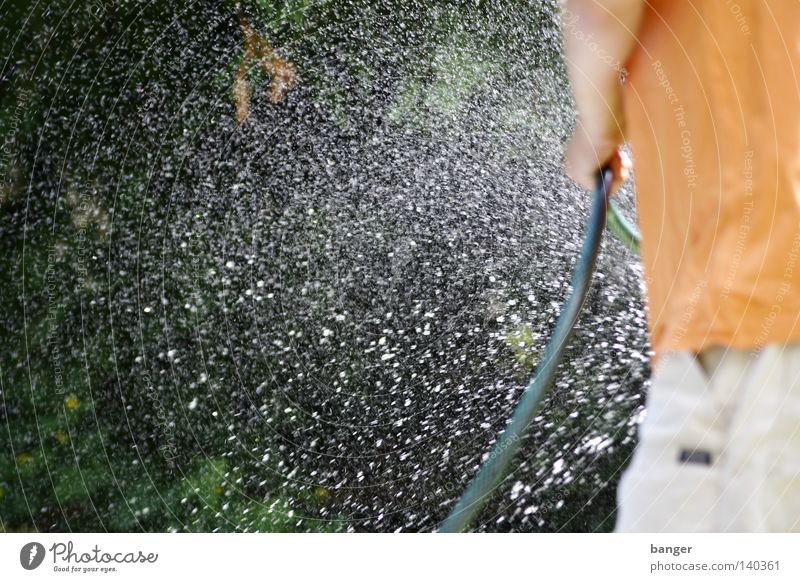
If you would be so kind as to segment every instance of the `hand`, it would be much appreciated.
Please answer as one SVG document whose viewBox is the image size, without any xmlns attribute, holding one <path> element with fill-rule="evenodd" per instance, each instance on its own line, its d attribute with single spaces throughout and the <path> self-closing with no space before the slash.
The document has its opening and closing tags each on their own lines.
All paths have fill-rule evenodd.
<svg viewBox="0 0 800 582">
<path fill-rule="evenodd" d="M 591 138 L 580 125 L 568 143 L 565 162 L 567 174 L 576 182 L 588 190 L 593 190 L 596 186 L 597 174 L 598 170 L 606 165 L 610 166 L 615 176 L 611 186 L 611 193 L 615 192 L 629 177 L 632 166 L 631 158 L 620 149 L 621 141 L 620 137 L 614 134 Z"/>
</svg>

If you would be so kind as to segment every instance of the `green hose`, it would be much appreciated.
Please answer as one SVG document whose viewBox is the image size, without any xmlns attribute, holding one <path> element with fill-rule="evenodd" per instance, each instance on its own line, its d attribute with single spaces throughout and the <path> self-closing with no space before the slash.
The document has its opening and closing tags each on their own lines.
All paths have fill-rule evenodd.
<svg viewBox="0 0 800 582">
<path fill-rule="evenodd" d="M 628 249 L 637 254 L 639 254 L 640 235 L 638 229 L 621 214 L 616 203 L 611 199 L 606 226 Z"/>
<path fill-rule="evenodd" d="M 552 387 L 557 369 L 589 289 L 602 236 L 603 226 L 607 225 L 629 248 L 638 252 L 639 236 L 635 228 L 619 214 L 615 205 L 609 203 L 609 189 L 613 180 L 613 173 L 606 167 L 598 175 L 590 216 L 581 252 L 572 279 L 572 292 L 565 303 L 536 374 L 529 384 L 514 412 L 510 422 L 494 446 L 489 456 L 452 511 L 438 529 L 439 532 L 448 533 L 460 532 L 467 528 L 490 494 L 505 476 L 509 465 L 519 448 L 541 403 Z"/>
</svg>

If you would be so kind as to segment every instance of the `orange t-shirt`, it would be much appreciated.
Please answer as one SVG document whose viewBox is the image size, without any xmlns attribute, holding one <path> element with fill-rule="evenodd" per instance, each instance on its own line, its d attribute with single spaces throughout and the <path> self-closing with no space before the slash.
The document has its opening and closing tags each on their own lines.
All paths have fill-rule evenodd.
<svg viewBox="0 0 800 582">
<path fill-rule="evenodd" d="M 628 74 L 624 89 L 628 139 L 633 151 L 651 342 L 657 356 L 672 350 L 700 351 L 714 344 L 748 349 L 769 343 L 800 340 L 800 89 L 800 2 L 745 0 L 650 0 L 638 38 L 639 45 L 626 66 Z"/>
</svg>

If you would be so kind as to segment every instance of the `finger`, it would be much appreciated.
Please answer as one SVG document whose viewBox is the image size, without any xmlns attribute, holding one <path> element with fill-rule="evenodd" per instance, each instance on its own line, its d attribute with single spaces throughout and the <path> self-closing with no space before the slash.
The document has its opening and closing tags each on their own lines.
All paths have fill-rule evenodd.
<svg viewBox="0 0 800 582">
<path fill-rule="evenodd" d="M 614 178 L 611 185 L 610 194 L 615 193 L 629 177 L 632 166 L 632 163 L 627 153 L 619 149 L 616 149 L 607 163 L 611 168 L 613 172 Z"/>
<path fill-rule="evenodd" d="M 565 168 L 567 175 L 575 181 L 580 186 L 588 190 L 594 189 L 596 185 L 595 181 L 597 170 L 602 160 L 596 148 L 581 134 L 576 133 L 570 141 L 567 148 Z"/>
</svg>

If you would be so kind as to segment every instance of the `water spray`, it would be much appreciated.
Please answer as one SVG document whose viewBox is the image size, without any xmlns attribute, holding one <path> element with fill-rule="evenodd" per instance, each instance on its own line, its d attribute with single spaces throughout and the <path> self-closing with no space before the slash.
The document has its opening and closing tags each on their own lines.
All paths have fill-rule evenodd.
<svg viewBox="0 0 800 582">
<path fill-rule="evenodd" d="M 590 214 L 582 248 L 572 278 L 572 291 L 565 303 L 536 373 L 529 383 L 507 427 L 495 444 L 490 454 L 449 515 L 437 530 L 443 533 L 453 533 L 465 530 L 493 491 L 506 475 L 508 467 L 518 451 L 542 402 L 551 389 L 566 346 L 572 334 L 590 286 L 604 227 L 608 227 L 629 249 L 638 252 L 640 235 L 635 227 L 627 221 L 610 198 L 610 188 L 613 181 L 613 171 L 606 166 L 598 174 Z"/>
</svg>

